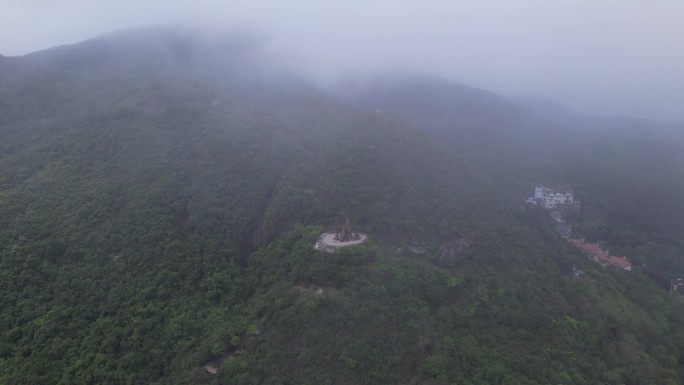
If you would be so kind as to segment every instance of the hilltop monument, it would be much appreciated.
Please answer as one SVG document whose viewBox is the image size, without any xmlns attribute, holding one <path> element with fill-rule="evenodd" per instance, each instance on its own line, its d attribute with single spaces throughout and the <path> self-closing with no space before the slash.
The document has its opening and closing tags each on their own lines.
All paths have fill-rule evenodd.
<svg viewBox="0 0 684 385">
<path fill-rule="evenodd" d="M 350 223 L 348 217 L 347 217 L 345 221 L 344 227 L 342 229 L 340 233 L 336 233 L 335 237 L 335 241 L 336 240 L 340 242 L 347 242 L 360 239 L 360 235 L 357 233 L 352 233 Z"/>
<path fill-rule="evenodd" d="M 320 250 L 324 250 L 328 252 L 337 252 L 340 248 L 362 244 L 368 237 L 366 234 L 352 231 L 348 216 L 343 227 L 338 233 L 323 233 L 318 239 L 314 246 L 315 249 Z"/>
</svg>

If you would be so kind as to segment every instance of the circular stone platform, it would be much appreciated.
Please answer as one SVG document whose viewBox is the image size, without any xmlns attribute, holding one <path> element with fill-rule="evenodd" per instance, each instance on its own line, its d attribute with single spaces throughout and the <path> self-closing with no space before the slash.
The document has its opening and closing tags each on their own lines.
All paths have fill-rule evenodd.
<svg viewBox="0 0 684 385">
<path fill-rule="evenodd" d="M 335 252 L 340 248 L 362 244 L 369 237 L 365 234 L 361 233 L 353 233 L 359 237 L 353 240 L 343 242 L 335 239 L 341 233 L 323 233 L 318 239 L 314 246 L 315 249 L 320 250 L 324 250 L 328 252 Z"/>
</svg>

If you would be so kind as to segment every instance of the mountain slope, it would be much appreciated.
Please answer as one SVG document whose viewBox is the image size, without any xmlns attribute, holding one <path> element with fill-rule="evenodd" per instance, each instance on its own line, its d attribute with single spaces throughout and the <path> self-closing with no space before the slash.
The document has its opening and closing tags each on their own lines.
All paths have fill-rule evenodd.
<svg viewBox="0 0 684 385">
<path fill-rule="evenodd" d="M 263 56 L 250 38 L 154 28 L 124 32 L 13 59 L 0 69 L 0 284 L 0 383 L 26 384 L 135 383 L 162 384 L 249 383 L 415 383 L 678 383 L 682 377 L 680 350 L 684 347 L 682 307 L 642 275 L 600 268 L 555 235 L 545 214 L 524 212 L 484 156 L 472 157 L 477 149 L 456 145 L 414 119 L 371 111 L 324 95 L 298 78 L 261 63 Z M 339 227 L 346 216 L 371 236 L 368 244 L 331 255 L 312 248 L 319 233 Z M 457 126 L 507 131 L 507 118 L 474 122 L 462 111 L 449 116 Z M 481 95 L 477 114 L 497 116 L 500 107 L 517 116 L 524 112 Z M 505 153 L 512 154 L 531 143 L 520 141 Z M 482 137 L 476 133 L 464 135 L 474 147 Z M 581 279 L 573 275 L 573 266 L 587 272 Z M 448 97 L 436 95 L 440 105 L 449 105 Z M 264 68 L 246 77 L 245 69 Z"/>
<path fill-rule="evenodd" d="M 546 102 L 523 100 L 517 105 L 498 96 L 440 79 L 413 76 L 402 78 L 371 80 L 356 87 L 344 96 L 369 110 L 380 108 L 397 117 L 409 120 L 424 131 L 456 149 L 463 158 L 491 176 L 508 191 L 508 195 L 519 199 L 529 193 L 535 184 L 564 185 L 573 188 L 584 208 L 574 224 L 578 234 L 591 240 L 605 242 L 610 249 L 648 266 L 658 283 L 668 289 L 670 278 L 684 273 L 684 245 L 681 241 L 684 236 L 684 173 L 684 125 L 615 117 L 585 116 Z"/>
<path fill-rule="evenodd" d="M 409 121 L 426 132 L 448 143 L 465 157 L 499 178 L 504 178 L 511 174 L 516 176 L 538 173 L 538 160 L 552 156 L 564 138 L 563 134 L 552 129 L 547 122 L 534 116 L 510 101 L 485 91 L 433 77 L 414 75 L 414 76 L 375 78 L 346 87 L 342 93 L 344 98 L 359 106 L 373 110 L 377 109 Z M 506 158 L 505 164 L 499 161 Z"/>
</svg>

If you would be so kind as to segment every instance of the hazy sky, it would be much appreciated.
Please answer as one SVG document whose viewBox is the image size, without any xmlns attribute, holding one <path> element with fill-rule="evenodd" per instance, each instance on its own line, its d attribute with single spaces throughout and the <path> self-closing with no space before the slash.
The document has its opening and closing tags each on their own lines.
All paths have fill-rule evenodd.
<svg viewBox="0 0 684 385">
<path fill-rule="evenodd" d="M 415 0 L 345 0 L 232 1 L 228 0 L 0 0 L 0 55 L 19 55 L 57 45 L 76 42 L 106 32 L 127 27 L 158 23 L 199 20 L 231 26 L 250 26 L 271 35 L 271 47 L 324 82 L 340 74 L 385 70 L 416 70 L 438 74 L 454 80 L 506 95 L 535 95 L 555 100 L 583 112 L 677 119 L 684 119 L 684 0 Z"/>
</svg>

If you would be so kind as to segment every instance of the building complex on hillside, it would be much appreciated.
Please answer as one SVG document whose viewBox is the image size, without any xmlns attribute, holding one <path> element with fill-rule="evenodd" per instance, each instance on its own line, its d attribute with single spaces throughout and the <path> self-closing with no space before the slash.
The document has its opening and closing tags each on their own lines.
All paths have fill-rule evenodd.
<svg viewBox="0 0 684 385">
<path fill-rule="evenodd" d="M 579 207 L 579 201 L 575 201 L 573 198 L 573 191 L 570 189 L 561 187 L 549 188 L 542 186 L 536 186 L 534 196 L 526 199 L 526 203 L 533 206 L 539 206 L 546 209 L 554 209 L 563 206 L 572 208 L 578 211 Z"/>
<path fill-rule="evenodd" d="M 632 264 L 626 257 L 620 257 L 612 255 L 606 250 L 600 247 L 599 243 L 587 243 L 582 239 L 572 239 L 572 227 L 565 222 L 564 215 L 568 210 L 579 211 L 580 205 L 579 201 L 574 200 L 572 189 L 561 187 L 549 188 L 542 186 L 536 186 L 534 196 L 526 199 L 525 203 L 530 207 L 539 207 L 545 209 L 550 210 L 550 215 L 555 223 L 555 230 L 561 237 L 565 239 L 574 246 L 581 250 L 591 259 L 603 266 L 611 266 L 631 272 Z"/>
</svg>

